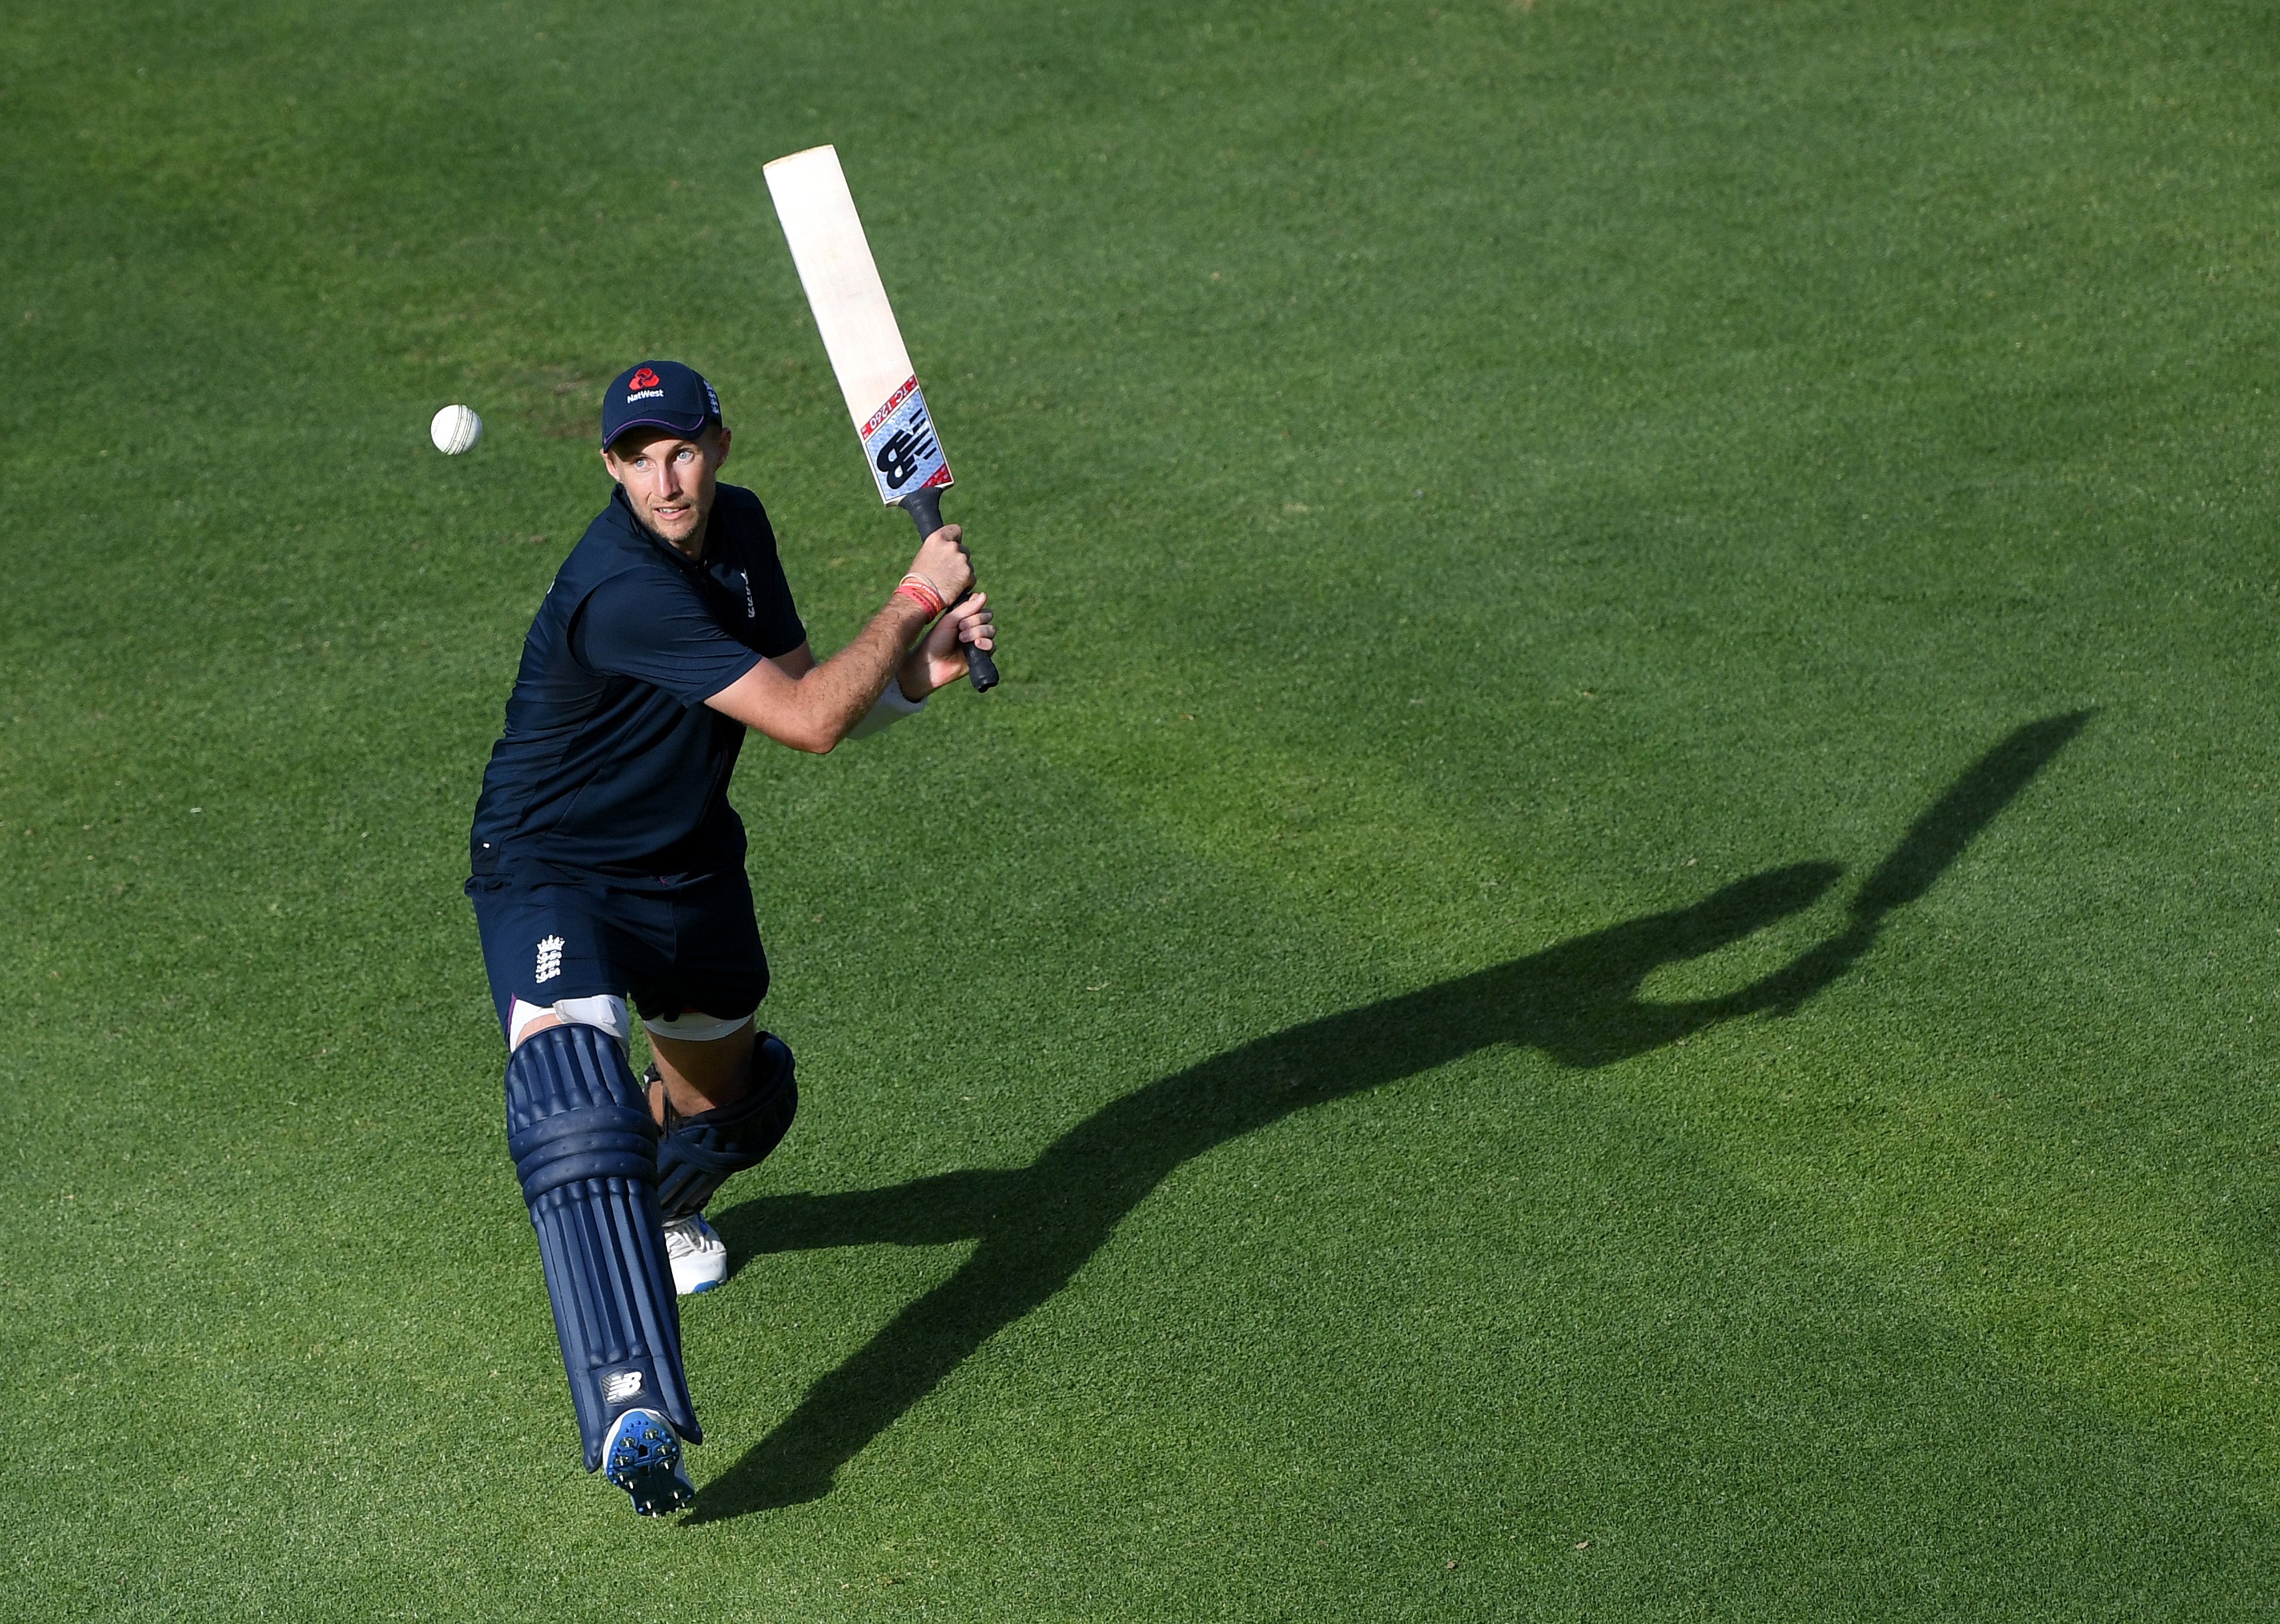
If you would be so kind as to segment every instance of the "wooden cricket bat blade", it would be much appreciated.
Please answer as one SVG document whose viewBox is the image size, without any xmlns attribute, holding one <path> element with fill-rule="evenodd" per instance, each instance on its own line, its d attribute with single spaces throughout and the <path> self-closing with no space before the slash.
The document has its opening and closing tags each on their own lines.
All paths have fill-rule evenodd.
<svg viewBox="0 0 2280 1624">
<path fill-rule="evenodd" d="M 917 489 L 946 487 L 954 481 L 878 272 L 835 148 L 826 145 L 775 159 L 763 170 L 808 301 L 883 502 L 898 505 Z"/>
</svg>

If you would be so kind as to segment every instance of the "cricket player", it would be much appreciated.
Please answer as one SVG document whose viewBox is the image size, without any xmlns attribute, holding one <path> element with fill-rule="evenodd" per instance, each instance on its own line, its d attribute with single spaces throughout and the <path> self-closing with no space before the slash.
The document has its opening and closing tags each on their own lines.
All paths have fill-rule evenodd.
<svg viewBox="0 0 2280 1624">
<path fill-rule="evenodd" d="M 533 621 L 474 818 L 467 885 L 508 1057 L 505 1089 L 510 1145 L 535 1228 L 589 1472 L 602 1467 L 644 1515 L 678 1511 L 694 1499 L 681 1447 L 702 1440 L 682 1371 L 675 1293 L 705 1289 L 727 1278 L 727 1251 L 703 1209 L 727 1177 L 759 1163 L 788 1131 L 797 1103 L 791 1052 L 755 1022 L 769 979 L 745 870 L 746 835 L 726 795 L 746 728 L 818 754 L 912 714 L 967 670 L 969 649 L 993 647 L 993 622 L 955 525 L 938 528 L 855 641 L 821 662 L 812 653 L 759 500 L 716 479 L 732 443 L 712 386 L 687 366 L 651 359 L 611 383 L 601 410 L 602 460 L 617 489 L 563 565 Z M 629 998 L 656 1056 L 646 1079 L 629 1067 Z"/>
</svg>

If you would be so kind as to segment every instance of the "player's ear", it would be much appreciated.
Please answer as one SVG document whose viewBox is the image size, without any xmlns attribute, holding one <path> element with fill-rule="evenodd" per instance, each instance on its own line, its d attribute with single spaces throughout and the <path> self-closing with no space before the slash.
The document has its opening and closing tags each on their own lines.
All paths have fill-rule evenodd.
<svg viewBox="0 0 2280 1624">
<path fill-rule="evenodd" d="M 725 424 L 715 425 L 714 433 L 716 443 L 714 459 L 716 466 L 726 462 L 729 452 L 732 433 Z"/>
<path fill-rule="evenodd" d="M 599 455 L 605 470 L 615 483 L 622 485 L 623 481 L 619 473 L 617 460 L 612 449 L 608 447 L 605 447 L 600 450 Z"/>
</svg>

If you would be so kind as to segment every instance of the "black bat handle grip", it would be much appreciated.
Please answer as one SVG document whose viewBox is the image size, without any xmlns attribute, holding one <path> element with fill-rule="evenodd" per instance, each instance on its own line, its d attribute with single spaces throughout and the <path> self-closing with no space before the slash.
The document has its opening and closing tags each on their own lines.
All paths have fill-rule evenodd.
<svg viewBox="0 0 2280 1624">
<path fill-rule="evenodd" d="M 912 516 L 922 541 L 942 527 L 939 487 L 924 487 L 898 501 L 897 504 Z M 999 682 L 999 674 L 990 652 L 969 643 L 967 647 L 969 662 L 969 681 L 976 692 L 987 692 Z"/>
</svg>

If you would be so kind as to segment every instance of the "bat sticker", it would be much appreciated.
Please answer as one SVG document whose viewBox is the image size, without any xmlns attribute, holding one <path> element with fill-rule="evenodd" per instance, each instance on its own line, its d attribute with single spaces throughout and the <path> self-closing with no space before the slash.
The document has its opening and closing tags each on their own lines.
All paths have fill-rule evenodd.
<svg viewBox="0 0 2280 1624">
<path fill-rule="evenodd" d="M 861 432 L 865 452 L 873 467 L 882 500 L 890 504 L 920 488 L 951 484 L 951 477 L 915 377 L 907 380 L 867 421 Z"/>
</svg>

